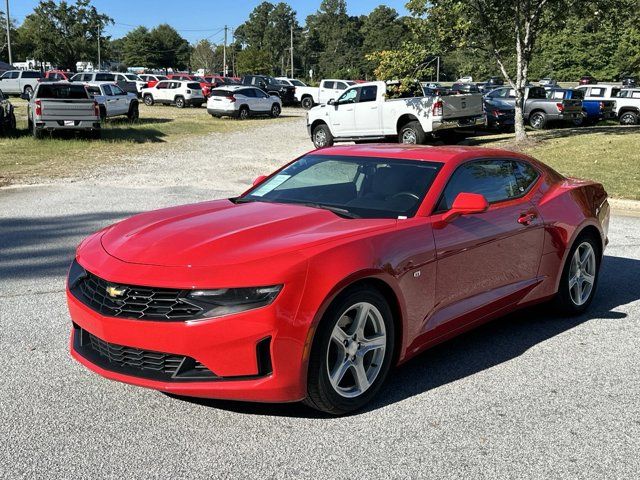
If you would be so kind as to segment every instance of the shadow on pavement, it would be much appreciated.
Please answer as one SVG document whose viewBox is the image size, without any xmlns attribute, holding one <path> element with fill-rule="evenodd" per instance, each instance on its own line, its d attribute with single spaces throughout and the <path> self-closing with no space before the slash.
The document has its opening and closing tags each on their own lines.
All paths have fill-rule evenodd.
<svg viewBox="0 0 640 480">
<path fill-rule="evenodd" d="M 556 315 L 550 306 L 544 305 L 525 309 L 496 320 L 429 350 L 392 371 L 387 382 L 373 402 L 355 415 L 375 410 L 423 393 L 482 371 L 517 357 L 535 345 L 593 319 L 615 320 L 627 317 L 626 313 L 614 311 L 619 307 L 640 299 L 640 260 L 617 257 L 605 256 L 596 296 L 587 313 L 577 317 L 561 317 Z M 299 404 L 264 404 L 172 397 L 206 406 L 247 414 L 312 418 L 328 418 L 328 416 Z"/>
</svg>

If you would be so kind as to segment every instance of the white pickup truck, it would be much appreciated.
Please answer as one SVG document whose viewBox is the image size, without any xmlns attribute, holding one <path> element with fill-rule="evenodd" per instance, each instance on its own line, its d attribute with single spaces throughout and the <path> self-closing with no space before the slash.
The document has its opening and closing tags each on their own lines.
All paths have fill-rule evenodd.
<svg viewBox="0 0 640 480">
<path fill-rule="evenodd" d="M 337 99 L 343 92 L 347 88 L 356 84 L 356 82 L 346 80 L 326 79 L 321 81 L 319 87 L 302 87 L 296 85 L 295 96 L 296 100 L 300 102 L 302 107 L 306 110 L 310 110 L 314 105 L 325 104 L 332 99 Z"/>
<path fill-rule="evenodd" d="M 100 82 L 98 83 L 91 83 L 86 85 L 89 95 L 98 103 L 99 107 L 101 120 L 125 114 L 130 121 L 136 121 L 139 117 L 139 104 L 137 95 L 133 93 L 124 92 L 116 83 L 108 83 Z"/>
<path fill-rule="evenodd" d="M 31 95 L 35 89 L 42 75 L 41 71 L 25 70 L 11 70 L 4 73 L 0 77 L 0 89 L 6 94 L 17 95 L 26 94 Z"/>
<path fill-rule="evenodd" d="M 575 88 L 585 93 L 585 100 L 615 100 L 615 112 L 620 124 L 625 125 L 637 125 L 640 120 L 640 88 L 622 88 L 616 85 L 598 84 L 593 85 L 586 85 Z"/>
<path fill-rule="evenodd" d="M 477 94 L 442 96 L 417 96 L 402 98 L 391 98 L 392 94 L 387 94 L 387 83 L 380 81 L 354 85 L 349 88 L 336 100 L 314 108 L 307 113 L 307 126 L 309 134 L 316 148 L 331 146 L 336 142 L 383 140 L 388 137 L 396 137 L 400 143 L 411 144 L 424 144 L 428 134 L 444 129 L 474 127 L 484 125 L 484 116 L 482 95 Z"/>
</svg>

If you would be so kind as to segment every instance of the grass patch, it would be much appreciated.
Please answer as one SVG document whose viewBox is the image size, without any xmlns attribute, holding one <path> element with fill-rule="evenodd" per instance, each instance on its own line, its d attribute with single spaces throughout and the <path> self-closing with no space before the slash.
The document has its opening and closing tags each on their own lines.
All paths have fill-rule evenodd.
<svg viewBox="0 0 640 480">
<path fill-rule="evenodd" d="M 16 180 L 31 177 L 45 177 L 67 176 L 81 169 L 110 162 L 121 161 L 125 156 L 148 152 L 167 144 L 183 142 L 190 137 L 204 135 L 216 132 L 220 133 L 236 131 L 255 127 L 266 121 L 284 121 L 281 119 L 253 119 L 241 122 L 230 118 L 216 119 L 207 114 L 205 107 L 179 109 L 172 106 L 155 105 L 150 107 L 140 104 L 140 120 L 132 124 L 124 116 L 112 118 L 103 123 L 102 140 L 89 140 L 77 135 L 56 133 L 50 138 L 35 140 L 27 129 L 26 102 L 12 97 L 11 102 L 16 108 L 18 133 L 10 137 L 0 137 L 0 185 Z"/>
<path fill-rule="evenodd" d="M 531 141 L 521 148 L 514 146 L 511 135 L 495 135 L 468 139 L 468 144 L 521 150 L 549 165 L 564 175 L 598 181 L 604 185 L 609 195 L 618 198 L 640 200 L 640 127 L 600 126 L 588 128 L 563 128 L 538 132 L 530 132 Z"/>
</svg>

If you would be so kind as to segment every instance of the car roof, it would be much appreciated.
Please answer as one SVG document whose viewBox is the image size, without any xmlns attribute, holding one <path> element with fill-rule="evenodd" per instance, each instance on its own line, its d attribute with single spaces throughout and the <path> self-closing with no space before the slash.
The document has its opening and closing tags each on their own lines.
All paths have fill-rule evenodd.
<svg viewBox="0 0 640 480">
<path fill-rule="evenodd" d="M 449 164 L 458 164 L 471 159 L 492 157 L 515 158 L 536 162 L 531 157 L 515 152 L 501 149 L 467 146 L 442 146 L 436 147 L 432 146 L 389 144 L 369 144 L 367 145 L 351 145 L 330 147 L 314 151 L 315 155 L 358 156 L 384 158 L 390 158 L 406 160 L 427 161 Z"/>
<path fill-rule="evenodd" d="M 240 89 L 257 88 L 257 87 L 250 85 L 237 85 L 234 84 L 230 85 L 226 85 L 214 88 L 213 90 L 218 90 L 216 91 L 223 90 L 232 91 L 236 91 Z"/>
</svg>

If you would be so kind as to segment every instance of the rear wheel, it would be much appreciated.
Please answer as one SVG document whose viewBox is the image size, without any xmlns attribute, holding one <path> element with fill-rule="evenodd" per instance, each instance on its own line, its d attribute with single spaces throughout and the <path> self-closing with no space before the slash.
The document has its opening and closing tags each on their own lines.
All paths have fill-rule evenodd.
<svg viewBox="0 0 640 480">
<path fill-rule="evenodd" d="M 634 112 L 630 111 L 626 111 L 628 112 L 624 112 L 620 115 L 619 122 L 622 125 L 636 125 L 638 122 L 638 114 Z"/>
<path fill-rule="evenodd" d="M 250 115 L 249 108 L 246 106 L 242 106 L 239 111 L 238 116 L 239 119 L 241 120 L 245 120 L 249 118 L 249 113 Z"/>
<path fill-rule="evenodd" d="M 601 258 L 601 254 L 598 240 L 592 235 L 581 235 L 574 243 L 570 251 L 564 266 L 555 303 L 562 312 L 571 315 L 576 315 L 585 311 L 591 303 L 596 290 Z"/>
<path fill-rule="evenodd" d="M 148 106 L 152 106 L 154 104 L 154 100 L 151 94 L 145 94 L 143 98 L 144 103 Z"/>
<path fill-rule="evenodd" d="M 314 105 L 314 102 L 312 97 L 308 96 L 302 98 L 301 104 L 302 108 L 306 110 L 310 110 Z"/>
<path fill-rule="evenodd" d="M 175 102 L 176 107 L 180 109 L 185 107 L 185 101 L 183 97 L 176 97 Z"/>
<path fill-rule="evenodd" d="M 132 122 L 134 122 L 138 120 L 139 116 L 139 106 L 137 101 L 130 104 L 129 110 L 127 114 L 127 118 Z"/>
<path fill-rule="evenodd" d="M 275 103 L 274 103 L 271 108 L 270 113 L 271 117 L 276 118 L 281 115 L 281 108 L 279 104 Z"/>
<path fill-rule="evenodd" d="M 529 118 L 529 123 L 531 127 L 538 130 L 540 129 L 544 129 L 547 123 L 547 117 L 545 113 L 539 111 L 531 114 Z"/>
<path fill-rule="evenodd" d="M 315 127 L 312 133 L 312 140 L 315 147 L 319 149 L 332 146 L 334 143 L 334 138 L 330 130 L 326 124 L 322 124 Z"/>
<path fill-rule="evenodd" d="M 401 127 L 399 132 L 398 139 L 399 143 L 406 144 L 412 144 L 417 145 L 426 143 L 426 135 L 419 122 L 417 121 L 412 121 Z"/>
<path fill-rule="evenodd" d="M 107 114 L 106 109 L 104 106 L 100 106 L 99 109 L 100 120 L 103 121 L 107 118 Z"/>
<path fill-rule="evenodd" d="M 375 289 L 365 286 L 348 290 L 335 300 L 321 321 L 314 341 L 309 361 L 309 366 L 306 403 L 313 408 L 335 415 L 341 415 L 361 408 L 375 396 L 383 384 L 391 365 L 394 346 L 394 326 L 391 309 L 383 296 Z"/>
<path fill-rule="evenodd" d="M 33 87 L 32 87 L 28 85 L 26 87 L 25 85 L 24 92 L 25 94 L 29 95 L 30 98 L 33 92 Z"/>
</svg>

